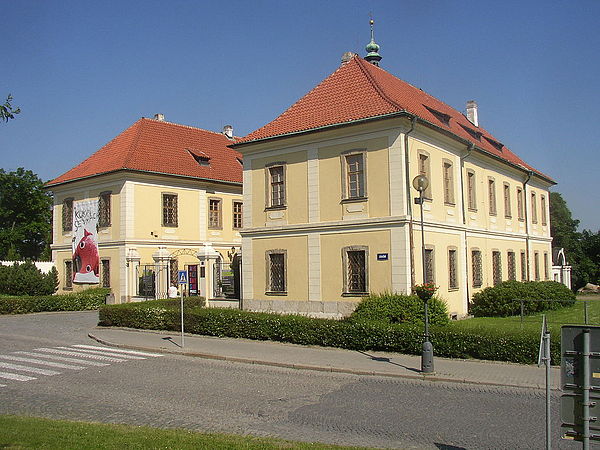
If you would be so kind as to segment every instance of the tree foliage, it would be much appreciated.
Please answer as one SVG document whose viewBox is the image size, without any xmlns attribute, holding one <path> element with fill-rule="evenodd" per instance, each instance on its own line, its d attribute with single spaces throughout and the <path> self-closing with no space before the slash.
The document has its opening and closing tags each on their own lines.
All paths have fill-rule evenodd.
<svg viewBox="0 0 600 450">
<path fill-rule="evenodd" d="M 9 94 L 4 104 L 0 105 L 0 121 L 8 122 L 9 119 L 14 119 L 14 115 L 21 113 L 20 108 L 13 108 L 11 103 L 13 99 L 12 95 Z"/>
<path fill-rule="evenodd" d="M 580 221 L 573 218 L 570 210 L 559 192 L 551 192 L 550 197 L 550 207 L 551 233 L 553 237 L 553 247 L 565 248 L 568 263 L 572 266 L 572 286 L 576 289 L 581 287 L 588 283 L 600 284 L 600 231 L 595 233 L 589 230 L 577 231 Z"/>
<path fill-rule="evenodd" d="M 17 260 L 27 258 L 36 260 L 49 257 L 49 244 L 51 237 L 52 198 L 44 189 L 42 180 L 32 171 L 19 168 L 15 171 L 7 172 L 0 168 L 0 259 Z"/>
</svg>

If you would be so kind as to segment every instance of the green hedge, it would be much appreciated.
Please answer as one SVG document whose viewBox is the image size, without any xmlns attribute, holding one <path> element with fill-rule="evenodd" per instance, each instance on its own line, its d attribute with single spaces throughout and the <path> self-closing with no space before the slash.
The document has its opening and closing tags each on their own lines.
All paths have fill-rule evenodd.
<svg viewBox="0 0 600 450">
<path fill-rule="evenodd" d="M 74 311 L 98 309 L 101 305 L 105 304 L 105 299 L 110 290 L 103 288 L 92 288 L 80 292 L 61 295 L 31 296 L 9 297 L 0 297 L 0 314 L 19 314 L 50 311 Z"/>
<path fill-rule="evenodd" d="M 520 300 L 524 300 L 523 305 L 525 314 L 531 314 L 547 310 L 554 310 L 567 306 L 571 306 L 575 303 L 576 297 L 574 293 L 564 285 L 555 281 L 529 282 L 505 281 L 494 287 L 488 287 L 473 295 L 470 307 L 470 313 L 477 317 L 502 317 L 519 315 L 521 310 L 521 304 Z"/>
<path fill-rule="evenodd" d="M 329 346 L 355 350 L 366 350 L 396 352 L 410 354 L 421 354 L 423 326 L 411 324 L 389 324 L 373 321 L 360 321 L 317 319 L 302 316 L 252 312 L 229 309 L 188 307 L 184 319 L 185 330 L 190 333 L 213 336 L 279 341 L 303 345 Z M 536 332 L 521 332 L 513 334 L 497 330 L 483 331 L 460 330 L 451 324 L 447 326 L 431 326 L 431 338 L 437 357 L 472 358 L 523 363 L 534 363 L 537 359 L 540 335 Z M 174 307 L 177 301 L 151 301 L 135 304 L 109 305 L 101 306 L 98 325 L 176 331 L 181 330 L 180 311 Z M 560 343 L 557 335 L 552 342 L 552 353 L 555 363 L 560 357 Z"/>
<path fill-rule="evenodd" d="M 383 322 L 390 324 L 401 323 L 424 324 L 424 302 L 415 295 L 410 295 L 386 293 L 380 294 L 373 294 L 363 299 L 348 319 L 354 322 L 364 320 L 371 320 Z M 450 321 L 446 305 L 443 301 L 435 297 L 428 301 L 428 313 L 430 325 L 447 325 Z"/>
</svg>

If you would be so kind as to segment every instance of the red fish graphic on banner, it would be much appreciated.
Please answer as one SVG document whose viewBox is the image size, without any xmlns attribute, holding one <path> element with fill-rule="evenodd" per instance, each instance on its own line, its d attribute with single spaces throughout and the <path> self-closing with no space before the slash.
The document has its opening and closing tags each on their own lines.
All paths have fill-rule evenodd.
<svg viewBox="0 0 600 450">
<path fill-rule="evenodd" d="M 99 256 L 97 238 L 98 206 L 97 200 L 75 202 L 73 210 L 73 282 L 78 283 L 89 283 L 94 284 L 99 283 Z"/>
</svg>

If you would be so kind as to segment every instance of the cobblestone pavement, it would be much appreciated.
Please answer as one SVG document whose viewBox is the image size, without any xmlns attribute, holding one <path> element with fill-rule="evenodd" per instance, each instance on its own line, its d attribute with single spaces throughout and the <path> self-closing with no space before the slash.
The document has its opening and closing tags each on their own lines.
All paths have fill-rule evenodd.
<svg viewBox="0 0 600 450">
<path fill-rule="evenodd" d="M 178 355 L 165 355 L 159 358 L 131 359 L 125 362 L 65 372 L 58 376 L 41 376 L 29 382 L 9 381 L 0 391 L 0 413 L 129 424 L 281 437 L 287 439 L 394 448 L 508 448 L 544 449 L 544 391 L 537 389 L 513 388 L 310 371 L 195 358 Z M 99 345 L 85 338 L 86 325 L 95 321 L 93 313 L 74 315 L 42 315 L 15 317 L 0 317 L 0 354 L 44 348 L 68 347 L 82 350 L 78 345 Z M 560 392 L 553 392 L 553 448 L 579 448 L 578 444 L 559 440 L 558 402 Z"/>
</svg>

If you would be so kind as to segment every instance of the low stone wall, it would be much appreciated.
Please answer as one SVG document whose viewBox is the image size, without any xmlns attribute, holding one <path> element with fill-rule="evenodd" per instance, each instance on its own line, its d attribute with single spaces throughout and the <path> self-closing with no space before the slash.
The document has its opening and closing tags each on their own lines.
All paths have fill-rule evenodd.
<svg viewBox="0 0 600 450">
<path fill-rule="evenodd" d="M 246 299 L 241 303 L 244 310 L 259 312 L 272 312 L 286 314 L 298 314 L 316 318 L 328 318 L 339 319 L 349 316 L 357 306 L 358 302 L 342 301 L 301 301 L 279 300 L 254 300 Z"/>
</svg>

